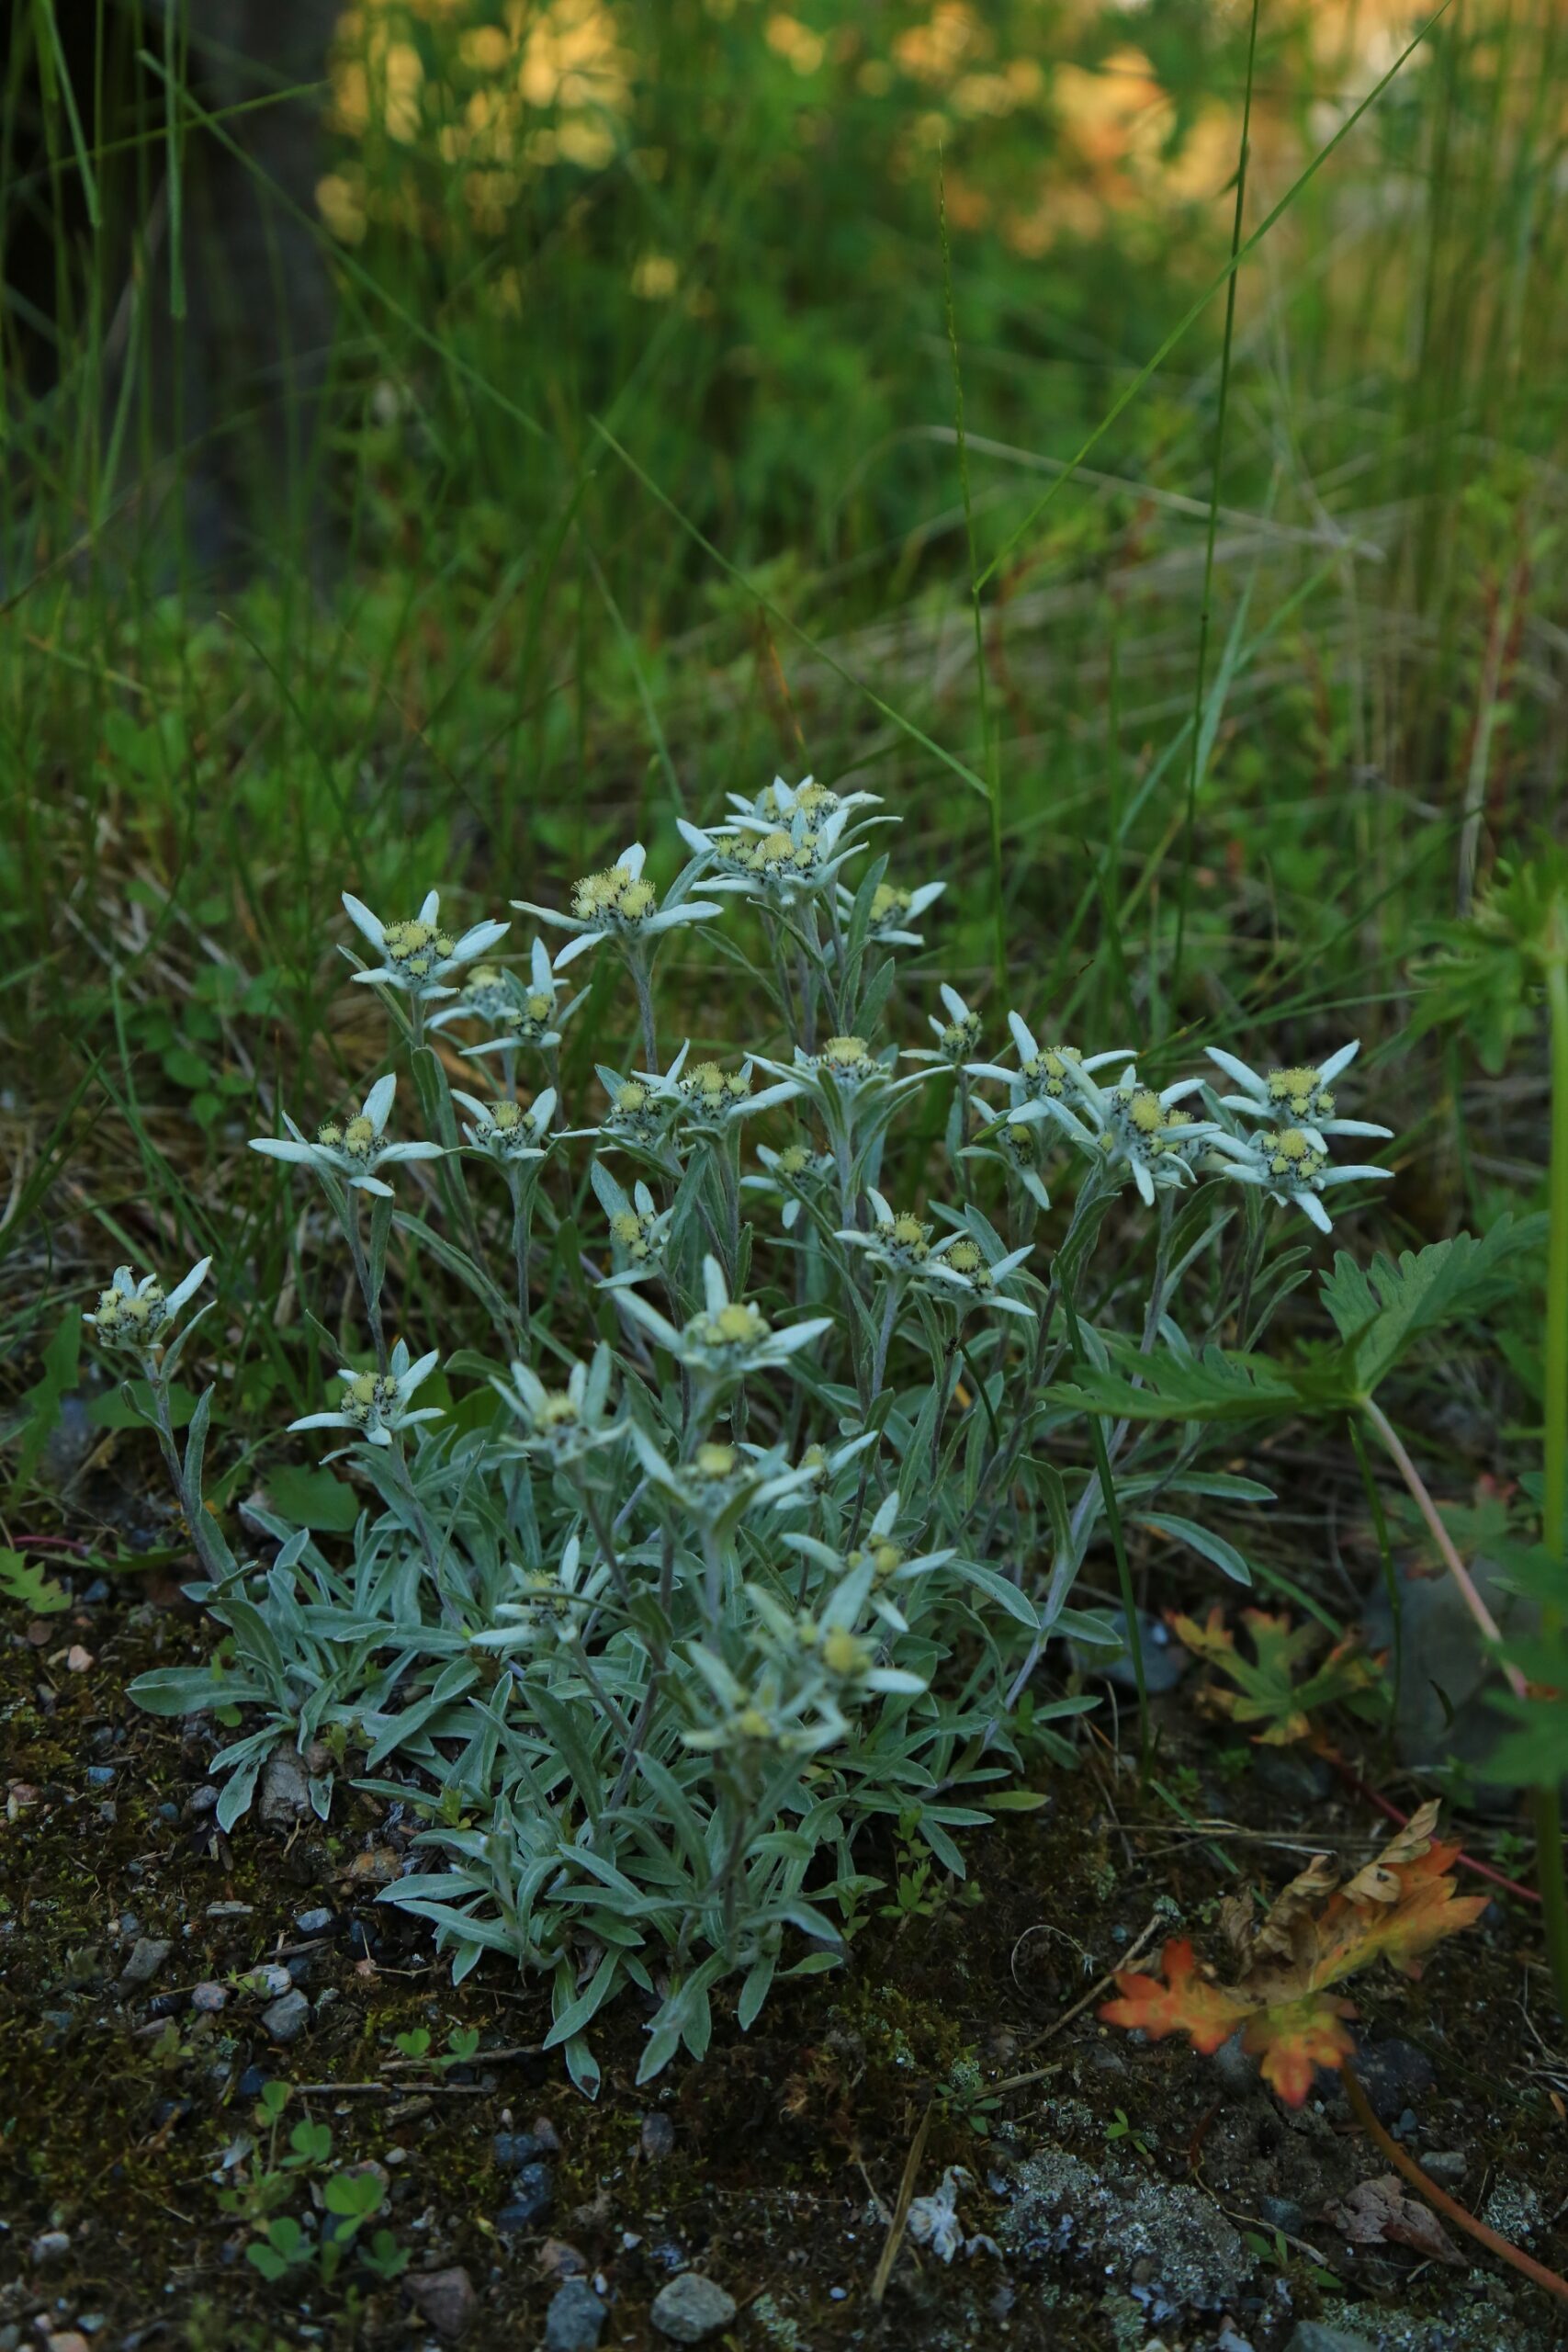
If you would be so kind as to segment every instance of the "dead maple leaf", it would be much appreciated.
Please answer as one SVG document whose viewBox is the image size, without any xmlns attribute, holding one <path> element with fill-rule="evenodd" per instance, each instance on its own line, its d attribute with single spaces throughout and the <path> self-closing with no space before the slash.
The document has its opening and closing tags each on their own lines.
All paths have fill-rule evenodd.
<svg viewBox="0 0 1568 2352">
<path fill-rule="evenodd" d="M 1329 2217 L 1347 2240 L 1356 2244 L 1403 2244 L 1427 2257 L 1455 2266 L 1465 2260 L 1427 2207 L 1407 2194 L 1398 2175 L 1388 2174 L 1359 2184 Z"/>
<path fill-rule="evenodd" d="M 1293 1629 L 1289 1616 L 1249 1608 L 1241 1613 L 1255 1653 L 1249 1659 L 1225 1624 L 1223 1609 L 1215 1605 L 1203 1624 L 1177 1611 L 1167 1612 L 1167 1622 L 1183 1645 L 1225 1677 L 1229 1686 L 1211 1683 L 1200 1693 L 1200 1702 L 1208 1713 L 1253 1729 L 1257 1744 L 1289 1745 L 1314 1735 L 1313 1714 L 1332 1703 L 1355 1702 L 1376 1686 L 1379 1675 L 1375 1662 L 1358 1651 L 1353 1638 L 1337 1644 L 1314 1670 L 1306 1671 L 1306 1660 L 1324 1640 L 1320 1629 L 1311 1623 Z"/>
<path fill-rule="evenodd" d="M 1458 1895 L 1450 1868 L 1460 1849 L 1434 1841 L 1437 1805 L 1425 1806 L 1378 1856 L 1340 1888 L 1331 1858 L 1316 1855 L 1255 1925 L 1250 1899 L 1228 1902 L 1222 1915 L 1222 1931 L 1242 1972 L 1234 1986 L 1221 1986 L 1198 1967 L 1191 1944 L 1184 1939 L 1166 1945 L 1159 1976 L 1132 1972 L 1117 1976 L 1118 1997 L 1099 2011 L 1104 2022 L 1144 2030 L 1151 2039 L 1183 2030 L 1203 2054 L 1211 2054 L 1239 2028 L 1245 2050 L 1259 2059 L 1262 2076 L 1290 2106 L 1303 2104 L 1317 2066 L 1339 2068 L 1355 2047 L 1343 2021 L 1356 2014 L 1353 2005 L 1329 1989 L 1382 1958 L 1404 1975 L 1416 1977 L 1431 1947 L 1478 1917 L 1489 1897 Z"/>
</svg>

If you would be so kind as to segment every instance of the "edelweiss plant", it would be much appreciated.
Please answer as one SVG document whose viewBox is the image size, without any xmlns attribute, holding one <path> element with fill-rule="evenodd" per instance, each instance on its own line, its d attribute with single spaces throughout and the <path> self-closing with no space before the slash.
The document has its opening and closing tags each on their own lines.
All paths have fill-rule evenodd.
<svg viewBox="0 0 1568 2352">
<path fill-rule="evenodd" d="M 228 1634 L 211 1669 L 144 1676 L 138 1696 L 166 1713 L 221 1703 L 243 1722 L 219 1762 L 225 1827 L 243 1814 L 270 1749 L 328 1735 L 364 1787 L 422 1818 L 419 1865 L 382 1896 L 429 1921 L 457 1977 L 494 1953 L 550 1977 L 556 2042 L 581 2085 L 593 2086 L 592 2019 L 624 1985 L 647 2005 L 645 2077 L 708 2041 L 715 1988 L 732 1976 L 749 2026 L 778 1974 L 832 1967 L 861 1914 L 883 1824 L 962 1874 L 961 1833 L 1017 1803 L 1022 1765 L 1072 1753 L 1051 1724 L 1093 1702 L 1035 1690 L 1055 1638 L 1115 1636 L 1071 1601 L 1084 1563 L 1127 1516 L 1247 1580 L 1237 1542 L 1170 1505 L 1234 1512 L 1268 1491 L 1205 1464 L 1203 1429 L 1168 1430 L 1127 1413 L 1087 1451 L 1084 1396 L 1061 1385 L 1142 1349 L 1201 1351 L 1229 1327 L 1252 1346 L 1286 1282 L 1265 1279 L 1270 1196 L 1320 1211 L 1330 1166 L 1344 1122 L 1325 1090 L 1351 1055 L 1260 1077 L 1224 1056 L 1237 1096 L 1162 1071 L 1145 1085 L 1128 1049 L 1086 1053 L 1010 1012 L 1010 1057 L 983 1058 L 992 1012 L 942 985 L 924 1046 L 887 1035 L 896 961 L 939 894 L 888 881 L 875 802 L 813 782 L 772 785 L 711 829 L 682 828 L 692 856 L 660 892 L 640 843 L 574 888 L 570 913 L 513 902 L 569 936 L 554 963 L 534 940 L 520 976 L 495 959 L 504 925 L 443 930 L 434 891 L 411 922 L 344 903 L 380 960 L 355 973 L 387 1005 L 390 1059 L 352 1115 L 254 1144 L 320 1184 L 353 1264 L 363 1345 L 341 1321 L 342 1284 L 302 1247 L 300 1297 L 321 1296 L 321 1401 L 292 1427 L 333 1432 L 364 1506 L 344 1546 L 247 1508 L 266 1558 L 236 1560 L 199 1495 L 205 1398 L 182 1458 L 166 1426 L 172 1321 L 205 1267 L 168 1299 L 122 1269 L 96 1315 L 100 1339 L 134 1344 L 202 1562 L 197 1593 Z M 694 953 L 726 961 L 745 1010 L 742 1039 L 663 1053 L 655 956 L 677 930 Z M 564 1051 L 560 968 L 600 944 L 616 953 L 636 995 L 637 1031 L 597 1037 L 597 1075 Z M 411 1078 L 428 1138 L 388 1142 L 398 1069 Z"/>
</svg>

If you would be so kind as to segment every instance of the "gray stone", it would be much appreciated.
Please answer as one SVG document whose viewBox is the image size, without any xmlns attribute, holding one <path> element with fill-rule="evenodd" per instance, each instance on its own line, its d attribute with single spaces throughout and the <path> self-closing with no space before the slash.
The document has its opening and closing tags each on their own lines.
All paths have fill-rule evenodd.
<svg viewBox="0 0 1568 2352">
<path fill-rule="evenodd" d="M 660 2333 L 677 2343 L 696 2344 L 729 2324 L 737 2313 L 736 2301 L 721 2286 L 702 2273 L 686 2270 L 666 2284 L 653 2301 L 650 2315 L 652 2324 Z"/>
<path fill-rule="evenodd" d="M 653 2161 L 668 2156 L 674 2152 L 675 2135 L 673 2125 L 669 2117 L 657 2111 L 644 2116 L 641 2126 L 639 2139 L 641 2153 L 645 2158 Z"/>
<path fill-rule="evenodd" d="M 538 2226 L 548 2215 L 554 2203 L 554 2180 L 550 2166 L 535 2161 L 525 2165 L 515 2177 L 510 2199 L 494 2218 L 497 2229 L 507 2233 L 525 2232 Z"/>
<path fill-rule="evenodd" d="M 1228 2039 L 1215 2054 L 1212 2063 L 1213 2076 L 1219 2088 L 1232 2100 L 1247 2098 L 1258 2088 L 1259 2079 L 1258 2062 L 1243 2050 L 1240 2032 Z"/>
<path fill-rule="evenodd" d="M 190 1997 L 191 2007 L 207 2014 L 217 2014 L 226 2006 L 228 1996 L 227 1988 L 220 1983 L 209 1980 L 198 1984 L 193 1988 Z"/>
<path fill-rule="evenodd" d="M 1462 2181 L 1469 2167 L 1469 2159 L 1462 2151 L 1441 2151 L 1423 2154 L 1419 2160 L 1423 2169 L 1434 2179 L 1440 2183 L 1452 2185 Z"/>
<path fill-rule="evenodd" d="M 1192 1664 L 1191 1656 L 1175 1638 L 1162 1621 L 1139 1611 L 1134 1619 L 1139 1637 L 1146 1689 L 1150 1695 L 1161 1695 L 1176 1689 Z M 1125 1614 L 1121 1609 L 1108 1609 L 1100 1612 L 1114 1632 L 1120 1646 L 1113 1652 L 1075 1640 L 1067 1645 L 1075 1664 L 1085 1673 L 1103 1678 L 1118 1687 L 1134 1691 L 1136 1678 L 1131 1649 L 1127 1645 Z"/>
<path fill-rule="evenodd" d="M 605 2307 L 583 2278 L 572 2278 L 558 2288 L 548 2305 L 544 2343 L 546 2352 L 596 2352 L 606 2316 Z"/>
<path fill-rule="evenodd" d="M 33 2261 L 38 2264 L 44 2264 L 61 2259 L 69 2252 L 71 2241 L 68 2233 L 62 2230 L 52 2230 L 42 2233 L 32 2241 L 30 2249 Z"/>
<path fill-rule="evenodd" d="M 409 2299 L 422 2318 L 439 2335 L 451 2340 L 459 2337 L 469 2326 L 478 2304 L 478 2297 L 466 2269 L 457 2267 L 406 2278 L 404 2284 Z"/>
<path fill-rule="evenodd" d="M 308 2028 L 310 2018 L 310 2003 L 305 1995 L 298 1989 L 293 1989 L 270 2004 L 263 2012 L 261 2022 L 270 2038 L 280 2044 L 288 2045 L 299 2040 Z"/>
<path fill-rule="evenodd" d="M 1431 2089 L 1436 2077 L 1432 2064 L 1422 2050 L 1397 2037 L 1391 2037 L 1362 2048 L 1355 2061 L 1356 2075 L 1379 2121 L 1390 2124 L 1412 2104 Z"/>
<path fill-rule="evenodd" d="M 1284 2352 L 1376 2352 L 1376 2347 L 1364 2335 L 1310 2320 L 1303 2320 L 1298 2324 L 1284 2347 Z"/>
<path fill-rule="evenodd" d="M 291 1828 L 310 1812 L 309 1779 L 303 1759 L 291 1746 L 280 1746 L 268 1759 L 262 1773 L 258 1800 L 258 1815 L 265 1826 Z"/>
<path fill-rule="evenodd" d="M 315 1936 L 328 1933 L 333 1927 L 334 1916 L 330 1908 L 321 1906 L 303 1911 L 296 1917 L 296 1925 L 302 1934 Z"/>
<path fill-rule="evenodd" d="M 1458 1761 L 1482 1771 L 1507 1726 L 1507 1720 L 1492 1703 L 1494 1668 L 1454 1579 L 1427 1557 L 1406 1557 L 1395 1564 L 1401 1637 L 1395 1650 L 1393 1615 L 1381 1575 L 1368 1596 L 1362 1623 L 1368 1648 L 1388 1652 L 1388 1674 L 1395 1690 L 1394 1745 L 1400 1762 L 1419 1769 Z M 1520 1595 L 1503 1568 L 1481 1555 L 1470 1562 L 1472 1577 L 1505 1634 L 1516 1642 L 1533 1634 L 1539 1621 L 1539 1605 Z M 1470 1790 L 1471 1801 L 1488 1810 L 1513 1809 L 1514 1792 L 1485 1782 Z"/>
<path fill-rule="evenodd" d="M 1287 2197 L 1265 2196 L 1258 2200 L 1259 2216 L 1271 2227 L 1292 2235 L 1301 2233 L 1304 2227 L 1308 2217 L 1304 2207 L 1295 2199 Z"/>
<path fill-rule="evenodd" d="M 167 1959 L 172 1948 L 171 1939 L 139 1936 L 120 1976 L 119 1984 L 124 1991 L 134 1991 L 150 1984 Z"/>
<path fill-rule="evenodd" d="M 186 1800 L 184 1810 L 188 1816 L 195 1818 L 201 1817 L 214 1811 L 220 1800 L 220 1792 L 215 1784 L 208 1783 L 197 1788 Z"/>
</svg>

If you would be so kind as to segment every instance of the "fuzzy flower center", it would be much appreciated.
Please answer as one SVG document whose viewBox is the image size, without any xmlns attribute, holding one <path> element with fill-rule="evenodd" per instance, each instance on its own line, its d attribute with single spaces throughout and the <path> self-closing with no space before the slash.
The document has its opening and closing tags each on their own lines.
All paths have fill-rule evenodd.
<svg viewBox="0 0 1568 2352">
<path fill-rule="evenodd" d="M 733 1445 L 709 1441 L 697 1447 L 692 1468 L 698 1478 L 705 1481 L 719 1482 L 727 1480 L 734 1475 L 739 1459 L 737 1450 Z"/>
<path fill-rule="evenodd" d="M 1269 1167 L 1271 1174 L 1299 1184 L 1310 1183 L 1327 1165 L 1326 1155 L 1316 1148 L 1310 1137 L 1299 1128 L 1292 1127 L 1282 1131 L 1273 1137 L 1269 1151 Z"/>
<path fill-rule="evenodd" d="M 873 1654 L 869 1645 L 846 1628 L 834 1626 L 822 1636 L 818 1648 L 822 1663 L 829 1674 L 841 1679 L 855 1679 L 865 1673 L 871 1666 Z"/>
<path fill-rule="evenodd" d="M 345 1384 L 343 1409 L 346 1418 L 360 1427 L 367 1428 L 389 1418 L 395 1410 L 399 1402 L 397 1382 L 389 1375 L 363 1373 Z"/>
<path fill-rule="evenodd" d="M 871 1058 L 865 1040 L 856 1035 L 841 1035 L 829 1037 L 825 1043 L 818 1058 L 822 1065 L 836 1070 L 858 1075 L 863 1073 Z"/>
<path fill-rule="evenodd" d="M 1334 1096 L 1322 1083 L 1316 1069 L 1297 1067 L 1269 1071 L 1266 1080 L 1270 1104 L 1298 1121 L 1333 1116 Z"/>
<path fill-rule="evenodd" d="M 657 895 L 652 886 L 621 864 L 579 880 L 574 887 L 572 898 L 573 911 L 578 920 L 591 924 L 639 924 L 657 910 Z"/>
<path fill-rule="evenodd" d="M 112 1287 L 100 1294 L 94 1322 L 101 1338 L 134 1343 L 147 1340 L 167 1317 L 165 1295 L 161 1285 L 155 1283 L 129 1295 Z"/>
<path fill-rule="evenodd" d="M 847 1565 L 852 1570 L 869 1562 L 873 1568 L 874 1583 L 879 1587 L 890 1579 L 903 1564 L 905 1555 L 901 1548 L 885 1536 L 876 1540 L 864 1549 L 857 1549 L 849 1555 Z"/>
<path fill-rule="evenodd" d="M 657 1242 L 657 1218 L 651 1215 L 627 1210 L 614 1215 L 609 1222 L 613 1240 L 636 1262 L 645 1261 L 654 1255 Z"/>
<path fill-rule="evenodd" d="M 717 1111 L 746 1099 L 750 1090 L 749 1081 L 741 1073 L 727 1073 L 716 1061 L 705 1061 L 690 1067 L 679 1080 L 681 1093 L 701 1111 Z"/>
<path fill-rule="evenodd" d="M 1081 1053 L 1074 1047 L 1048 1046 L 1021 1064 L 1021 1075 L 1028 1083 L 1032 1092 L 1060 1098 L 1065 1094 L 1070 1067 L 1081 1063 Z"/>
<path fill-rule="evenodd" d="M 874 892 L 871 912 L 873 925 L 880 925 L 900 921 L 908 915 L 912 903 L 913 892 L 908 888 L 885 881 Z"/>
<path fill-rule="evenodd" d="M 434 923 L 420 918 L 386 925 L 384 934 L 384 952 L 394 968 L 415 978 L 426 978 L 454 953 L 454 939 Z"/>
<path fill-rule="evenodd" d="M 736 1350 L 749 1348 L 765 1339 L 770 1328 L 768 1320 L 755 1306 L 746 1302 L 731 1302 L 713 1313 L 698 1318 L 694 1332 L 700 1342 L 710 1347 Z"/>
</svg>

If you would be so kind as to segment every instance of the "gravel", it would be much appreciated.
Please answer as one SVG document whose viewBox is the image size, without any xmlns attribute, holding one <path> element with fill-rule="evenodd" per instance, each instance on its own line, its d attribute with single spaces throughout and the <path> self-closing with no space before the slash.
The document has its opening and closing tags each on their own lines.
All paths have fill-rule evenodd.
<svg viewBox="0 0 1568 2352">
<path fill-rule="evenodd" d="M 584 2279 L 572 2278 L 558 2288 L 548 2306 L 544 2341 L 545 2352 L 596 2352 L 606 2316 L 605 2306 Z"/>
<path fill-rule="evenodd" d="M 696 2345 L 730 2324 L 737 2312 L 736 2301 L 723 2288 L 702 2273 L 687 2270 L 667 2283 L 654 2300 L 650 2314 L 653 2326 L 674 2342 Z"/>
<path fill-rule="evenodd" d="M 283 2045 L 292 2044 L 303 2035 L 310 2021 L 310 2007 L 306 1995 L 294 1988 L 270 2004 L 262 2014 L 262 2025 L 271 2039 Z"/>
</svg>

